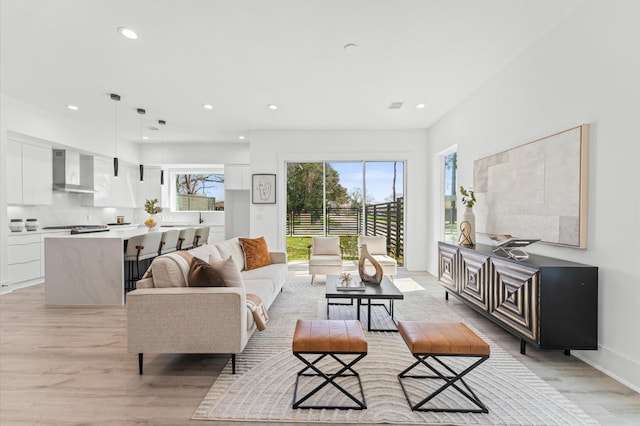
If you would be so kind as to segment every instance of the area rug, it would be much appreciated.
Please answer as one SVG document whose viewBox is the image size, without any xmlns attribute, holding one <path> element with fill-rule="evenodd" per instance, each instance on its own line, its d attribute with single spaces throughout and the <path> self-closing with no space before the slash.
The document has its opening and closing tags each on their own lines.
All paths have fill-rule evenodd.
<svg viewBox="0 0 640 426">
<path fill-rule="evenodd" d="M 312 285 L 306 280 L 289 281 L 270 309 L 270 323 L 265 331 L 254 333 L 243 353 L 237 356 L 237 373 L 232 375 L 230 363 L 226 366 L 192 417 L 197 420 L 321 423 L 398 424 L 561 425 L 598 424 L 589 416 L 475 328 L 469 326 L 491 346 L 491 358 L 466 376 L 467 382 L 489 409 L 489 414 L 416 412 L 410 410 L 396 375 L 414 361 L 398 332 L 365 332 L 369 347 L 368 355 L 355 366 L 361 377 L 367 405 L 366 410 L 311 409 L 311 410 L 292 409 L 295 376 L 303 364 L 291 354 L 291 342 L 296 319 L 326 318 L 326 303 L 323 283 Z M 404 292 L 405 300 L 395 302 L 396 319 L 442 322 L 461 322 L 460 318 L 448 308 L 444 302 L 429 295 L 422 286 L 410 278 L 396 278 L 396 285 Z M 339 405 L 348 401 L 332 386 L 327 386 L 309 402 Z M 472 406 L 454 391 L 446 391 L 432 403 L 448 407 Z M 330 310 L 330 319 L 355 319 L 355 306 L 332 306 Z M 390 319 L 383 307 L 372 307 L 372 327 L 388 328 Z M 427 386 L 434 388 L 435 384 L 407 384 L 413 402 L 421 400 Z M 353 378 L 344 378 L 339 384 L 356 395 L 358 384 Z M 300 392 L 319 383 L 301 382 Z M 361 308 L 361 321 L 365 326 L 367 309 Z M 454 364 L 460 364 L 464 360 L 448 358 Z"/>
</svg>

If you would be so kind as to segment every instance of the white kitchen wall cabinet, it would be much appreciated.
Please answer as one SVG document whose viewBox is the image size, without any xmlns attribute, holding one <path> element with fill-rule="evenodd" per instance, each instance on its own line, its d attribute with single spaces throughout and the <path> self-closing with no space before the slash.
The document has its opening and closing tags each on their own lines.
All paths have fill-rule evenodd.
<svg viewBox="0 0 640 426">
<path fill-rule="evenodd" d="M 225 166 L 225 172 L 224 170 L 225 179 L 224 186 L 225 190 L 247 190 L 251 189 L 251 178 L 249 165 L 229 164 Z"/>
<path fill-rule="evenodd" d="M 139 182 L 137 190 L 137 208 L 144 208 L 145 201 L 148 199 L 156 199 L 161 200 L 162 198 L 160 180 L 161 169 L 157 168 L 145 168 L 144 173 L 144 182 Z"/>
<path fill-rule="evenodd" d="M 11 140 L 7 140 L 7 203 L 14 205 L 52 205 L 52 151 L 51 147 L 29 144 Z"/>
<path fill-rule="evenodd" d="M 133 166 L 124 164 L 120 161 L 118 177 L 113 178 L 113 159 L 107 158 L 94 157 L 93 162 L 93 187 L 96 192 L 83 198 L 83 205 L 98 207 L 113 207 L 136 208 L 136 195 L 139 184 L 139 177 L 138 168 Z"/>
<path fill-rule="evenodd" d="M 139 172 L 137 167 L 124 164 L 121 162 L 119 166 L 118 178 L 112 178 L 112 186 L 111 197 L 112 207 L 117 207 L 136 208 L 136 190 L 139 183 Z"/>
</svg>

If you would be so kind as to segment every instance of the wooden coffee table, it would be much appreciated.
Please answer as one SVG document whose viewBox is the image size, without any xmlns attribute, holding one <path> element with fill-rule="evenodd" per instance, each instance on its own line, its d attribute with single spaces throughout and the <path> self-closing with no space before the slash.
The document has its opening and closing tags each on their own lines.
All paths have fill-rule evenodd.
<svg viewBox="0 0 640 426">
<path fill-rule="evenodd" d="M 357 312 L 357 319 L 360 320 L 360 309 L 362 305 L 367 305 L 367 331 L 390 331 L 397 332 L 397 324 L 394 315 L 394 301 L 404 299 L 404 295 L 393 283 L 386 275 L 380 284 L 365 283 L 365 290 L 339 290 L 335 287 L 339 282 L 339 277 L 336 275 L 328 275 L 326 281 L 326 289 L 325 296 L 327 300 L 327 319 L 330 319 L 330 305 L 345 305 L 341 303 L 331 303 L 329 299 L 347 299 L 356 300 Z M 390 316 L 396 328 L 390 329 L 375 329 L 371 327 L 371 306 L 382 306 Z M 374 303 L 373 300 L 383 301 L 381 303 Z M 355 280 L 359 280 L 359 277 L 354 277 Z M 367 303 L 362 303 L 364 299 Z M 388 301 L 388 307 L 385 301 Z"/>
</svg>

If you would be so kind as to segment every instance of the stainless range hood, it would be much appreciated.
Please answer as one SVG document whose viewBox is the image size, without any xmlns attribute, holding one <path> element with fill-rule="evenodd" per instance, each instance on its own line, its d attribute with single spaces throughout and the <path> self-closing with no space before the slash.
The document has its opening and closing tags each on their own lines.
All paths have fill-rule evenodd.
<svg viewBox="0 0 640 426">
<path fill-rule="evenodd" d="M 93 171 L 93 157 L 82 155 L 77 152 L 60 149 L 53 149 L 53 190 L 63 192 L 92 194 L 97 192 L 92 188 L 92 182 L 89 184 L 82 182 L 82 177 L 92 175 Z M 90 167 L 91 171 L 85 170 L 81 172 L 82 165 L 86 168 Z"/>
</svg>

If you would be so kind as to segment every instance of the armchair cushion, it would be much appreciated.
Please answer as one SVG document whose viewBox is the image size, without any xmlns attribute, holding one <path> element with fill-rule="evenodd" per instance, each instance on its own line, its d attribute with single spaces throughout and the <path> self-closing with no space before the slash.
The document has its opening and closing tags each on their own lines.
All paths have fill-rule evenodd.
<svg viewBox="0 0 640 426">
<path fill-rule="evenodd" d="M 386 237 L 382 236 L 360 236 L 360 245 L 366 244 L 368 252 L 372 255 L 387 255 Z"/>
<path fill-rule="evenodd" d="M 321 255 L 335 255 L 340 256 L 341 254 L 339 237 L 313 237 L 312 244 L 312 256 Z"/>
</svg>

